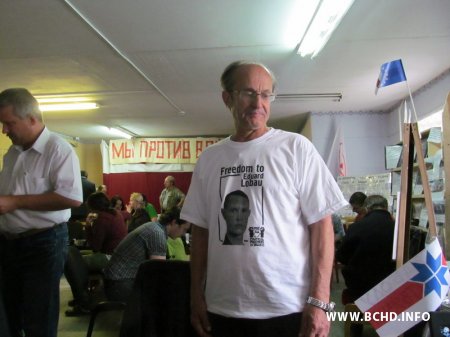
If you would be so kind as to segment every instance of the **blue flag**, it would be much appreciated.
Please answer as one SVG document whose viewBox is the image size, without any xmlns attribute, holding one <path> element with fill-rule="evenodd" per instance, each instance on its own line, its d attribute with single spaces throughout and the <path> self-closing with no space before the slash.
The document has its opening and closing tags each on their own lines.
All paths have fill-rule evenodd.
<svg viewBox="0 0 450 337">
<path fill-rule="evenodd" d="M 407 81 L 406 77 L 402 63 L 401 59 L 396 60 L 385 63 L 381 66 L 380 73 L 376 86 L 375 94 L 377 94 L 378 88 L 383 87 L 400 82 Z"/>
</svg>

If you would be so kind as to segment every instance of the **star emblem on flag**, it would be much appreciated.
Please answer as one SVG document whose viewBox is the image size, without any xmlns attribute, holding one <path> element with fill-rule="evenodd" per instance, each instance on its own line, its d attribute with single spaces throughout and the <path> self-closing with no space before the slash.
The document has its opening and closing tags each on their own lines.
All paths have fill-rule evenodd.
<svg viewBox="0 0 450 337">
<path fill-rule="evenodd" d="M 439 297 L 441 297 L 441 287 L 449 285 L 446 279 L 446 274 L 448 273 L 448 269 L 446 265 L 442 265 L 443 258 L 441 253 L 434 259 L 430 252 L 427 252 L 426 257 L 426 263 L 412 263 L 419 273 L 410 279 L 413 281 L 420 282 L 425 284 L 424 297 L 433 291 L 435 291 Z"/>
</svg>

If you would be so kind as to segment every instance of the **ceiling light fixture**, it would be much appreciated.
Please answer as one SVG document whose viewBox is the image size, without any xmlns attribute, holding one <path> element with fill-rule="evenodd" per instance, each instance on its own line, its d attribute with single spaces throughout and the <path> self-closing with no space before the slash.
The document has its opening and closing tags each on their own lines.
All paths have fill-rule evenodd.
<svg viewBox="0 0 450 337">
<path fill-rule="evenodd" d="M 118 136 L 123 138 L 130 139 L 138 136 L 138 135 L 134 133 L 123 127 L 119 126 L 114 126 L 116 127 L 108 127 L 109 132 L 116 136 Z"/>
<path fill-rule="evenodd" d="M 39 107 L 42 112 L 49 111 L 64 111 L 83 110 L 87 110 L 98 109 L 99 105 L 95 102 L 89 101 L 89 99 L 85 97 L 52 97 L 46 98 L 37 98 L 38 104 L 39 102 Z"/>
<path fill-rule="evenodd" d="M 341 101 L 343 96 L 342 93 L 309 93 L 307 94 L 278 94 L 277 93 L 275 102 L 280 101 L 328 101 L 339 102 Z"/>
<path fill-rule="evenodd" d="M 78 103 L 68 103 L 46 104 L 39 104 L 39 107 L 42 112 L 49 111 L 66 111 L 83 110 L 87 110 L 98 109 L 99 107 L 98 103 L 92 102 L 82 102 Z"/>
<path fill-rule="evenodd" d="M 334 0 L 321 0 L 318 4 L 306 30 L 306 33 L 302 36 L 297 53 L 304 57 L 310 54 L 312 59 L 318 54 L 325 45 L 338 25 L 355 0 L 342 0 L 338 1 Z"/>
</svg>

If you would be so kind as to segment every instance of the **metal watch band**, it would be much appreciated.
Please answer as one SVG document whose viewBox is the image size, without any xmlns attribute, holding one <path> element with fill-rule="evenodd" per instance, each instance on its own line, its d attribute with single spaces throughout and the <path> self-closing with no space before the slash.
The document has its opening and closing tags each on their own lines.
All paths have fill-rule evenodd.
<svg viewBox="0 0 450 337">
<path fill-rule="evenodd" d="M 307 303 L 322 309 L 323 310 L 327 312 L 330 312 L 334 310 L 335 304 L 334 302 L 327 303 L 313 297 L 309 296 L 306 301 Z"/>
</svg>

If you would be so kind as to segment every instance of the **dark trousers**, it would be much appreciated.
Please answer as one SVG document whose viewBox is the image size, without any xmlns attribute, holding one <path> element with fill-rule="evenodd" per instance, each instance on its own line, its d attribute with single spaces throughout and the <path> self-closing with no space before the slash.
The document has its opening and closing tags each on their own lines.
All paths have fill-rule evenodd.
<svg viewBox="0 0 450 337">
<path fill-rule="evenodd" d="M 5 308 L 4 310 L 3 296 L 2 291 L 0 291 L 0 336 L 5 337 L 10 337 L 10 332 L 6 315 Z M 0 290 L 1 290 L 2 284 L 2 271 L 0 267 Z M 0 247 L 0 261 L 1 259 L 2 253 L 1 246 Z"/>
<path fill-rule="evenodd" d="M 68 246 L 68 254 L 64 269 L 64 273 L 67 280 L 71 288 L 74 299 L 77 304 L 87 309 L 88 309 L 90 303 L 89 298 L 88 288 L 89 276 L 88 269 L 79 250 L 74 246 Z"/>
<path fill-rule="evenodd" d="M 210 322 L 212 329 L 212 336 L 215 337 L 292 337 L 298 337 L 301 324 L 301 313 L 297 313 L 266 319 L 253 319 L 231 318 L 211 313 L 208 313 Z"/>
<path fill-rule="evenodd" d="M 65 266 L 64 271 L 65 276 L 71 288 L 75 303 L 86 309 L 89 309 L 91 305 L 91 299 L 88 291 L 89 277 L 90 273 L 101 273 L 107 262 L 108 261 L 106 255 L 101 253 L 95 253 L 87 255 L 82 255 L 78 248 L 74 246 L 68 246 L 68 255 Z"/>
<path fill-rule="evenodd" d="M 133 287 L 135 280 L 133 279 L 112 280 L 108 279 L 104 279 L 105 290 L 106 296 L 109 300 L 114 301 L 127 302 L 132 292 Z"/>
<path fill-rule="evenodd" d="M 68 241 L 67 225 L 65 223 L 28 237 L 11 240 L 2 239 L 1 243 L 3 252 L 2 261 L 2 271 L 3 283 L 2 288 L 5 306 L 12 337 L 24 336 L 31 337 L 56 337 L 59 317 L 59 286 L 67 253 Z"/>
</svg>

